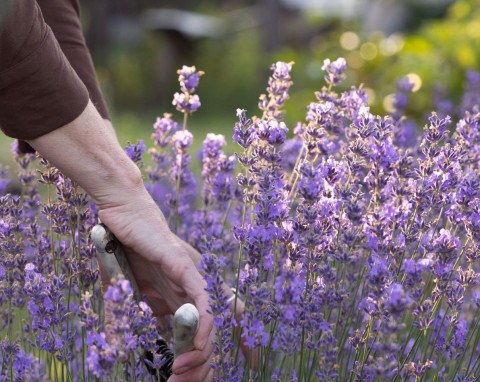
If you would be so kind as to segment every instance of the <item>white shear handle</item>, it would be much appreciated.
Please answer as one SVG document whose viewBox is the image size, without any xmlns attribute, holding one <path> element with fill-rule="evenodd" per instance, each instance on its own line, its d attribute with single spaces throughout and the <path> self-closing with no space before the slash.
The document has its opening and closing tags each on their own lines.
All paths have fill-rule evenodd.
<svg viewBox="0 0 480 382">
<path fill-rule="evenodd" d="M 177 309 L 173 319 L 174 323 L 174 355 L 176 356 L 194 349 L 193 339 L 198 330 L 199 322 L 199 313 L 196 307 L 193 304 L 187 303 Z"/>
<path fill-rule="evenodd" d="M 96 224 L 91 231 L 91 237 L 96 249 L 99 260 L 108 276 L 110 280 L 115 278 L 115 279 L 122 275 L 129 281 L 132 288 L 134 297 L 137 302 L 141 301 L 141 295 L 135 279 L 121 246 L 119 242 L 107 227 L 103 224 Z"/>
</svg>

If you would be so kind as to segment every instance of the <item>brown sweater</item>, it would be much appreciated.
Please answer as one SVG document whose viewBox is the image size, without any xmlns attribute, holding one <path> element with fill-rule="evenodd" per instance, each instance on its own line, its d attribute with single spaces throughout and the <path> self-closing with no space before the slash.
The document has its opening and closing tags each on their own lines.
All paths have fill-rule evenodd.
<svg viewBox="0 0 480 382">
<path fill-rule="evenodd" d="M 34 139 L 66 124 L 74 120 L 85 108 L 90 97 L 103 118 L 108 118 L 108 110 L 98 85 L 92 61 L 85 43 L 79 17 L 79 8 L 77 0 L 13 0 L 7 14 L 0 18 L 4 22 L 0 27 L 0 127 L 6 135 L 20 139 Z"/>
</svg>

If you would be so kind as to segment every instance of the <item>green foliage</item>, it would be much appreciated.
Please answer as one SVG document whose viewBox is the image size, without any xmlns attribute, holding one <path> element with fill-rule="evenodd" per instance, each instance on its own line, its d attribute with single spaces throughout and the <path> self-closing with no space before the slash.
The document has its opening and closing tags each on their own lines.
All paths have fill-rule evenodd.
<svg viewBox="0 0 480 382">
<path fill-rule="evenodd" d="M 304 120 L 306 110 L 305 105 L 314 100 L 314 94 L 323 84 L 321 67 L 325 58 L 345 57 L 349 68 L 344 89 L 348 89 L 351 85 L 362 83 L 368 92 L 373 113 L 384 113 L 390 95 L 395 92 L 395 82 L 400 77 L 414 72 L 421 80 L 420 90 L 412 94 L 408 115 L 418 119 L 433 109 L 432 98 L 437 83 L 442 83 L 449 99 L 457 103 L 463 88 L 464 76 L 467 69 L 480 69 L 480 50 L 477 46 L 480 36 L 480 4 L 474 0 L 458 0 L 450 7 L 443 19 L 431 19 L 422 22 L 416 30 L 387 36 L 379 32 L 367 34 L 359 31 L 363 28 L 350 20 L 344 22 L 316 16 L 303 19 L 304 26 L 318 32 L 308 39 L 296 42 L 292 40 L 273 55 L 262 51 L 260 30 L 255 28 L 227 35 L 217 39 L 206 39 L 195 41 L 192 52 L 184 52 L 171 69 L 164 69 L 158 57 L 164 43 L 159 35 L 147 34 L 143 43 L 135 48 L 123 49 L 117 48 L 110 53 L 110 66 L 100 71 L 102 86 L 111 96 L 111 103 L 115 114 L 131 111 L 135 115 L 156 115 L 158 110 L 171 111 L 171 94 L 176 90 L 176 83 L 158 85 L 155 79 L 158 70 L 166 70 L 165 77 L 174 78 L 173 70 L 183 65 L 195 65 L 206 72 L 198 91 L 201 98 L 203 114 L 212 121 L 219 133 L 229 131 L 230 125 L 223 127 L 215 122 L 234 119 L 236 108 L 240 107 L 255 115 L 258 111 L 256 100 L 268 75 L 266 70 L 269 64 L 278 60 L 296 62 L 293 78 L 295 84 L 291 91 L 291 99 L 287 104 L 287 123 L 291 130 L 295 122 Z M 281 26 L 283 36 L 288 38 L 299 29 L 298 20 Z M 349 42 L 345 43 L 346 35 L 355 40 Z M 161 100 L 156 97 L 160 92 L 163 96 Z M 140 121 L 133 125 L 140 126 L 144 121 Z"/>
<path fill-rule="evenodd" d="M 156 53 L 156 45 L 151 36 L 143 39 L 141 44 L 137 46 L 117 47 L 108 52 L 107 59 L 108 67 L 101 68 L 100 72 L 102 83 L 102 88 L 107 88 L 110 96 L 113 107 L 123 108 L 124 107 L 140 107 L 151 97 L 153 89 L 152 84 L 152 78 L 154 78 L 154 69 Z"/>
<path fill-rule="evenodd" d="M 268 73 L 262 71 L 265 66 L 260 53 L 260 43 L 258 34 L 252 29 L 231 35 L 224 39 L 205 40 L 200 42 L 197 59 L 195 64 L 207 73 L 202 79 L 202 83 L 199 88 L 204 112 L 210 114 L 219 114 L 235 116 L 235 112 L 238 107 L 249 109 L 256 108 L 256 104 L 252 102 L 259 93 L 264 81 L 263 77 L 267 78 Z"/>
<path fill-rule="evenodd" d="M 306 68 L 295 72 L 308 74 L 308 67 L 314 63 L 318 65 L 325 58 L 345 57 L 350 68 L 349 78 L 354 82 L 360 82 L 370 89 L 376 89 L 375 95 L 371 99 L 372 107 L 375 112 L 383 112 L 385 97 L 394 92 L 396 79 L 413 72 L 421 78 L 421 87 L 418 92 L 412 95 L 410 115 L 420 117 L 423 113 L 434 108 L 431 102 L 435 87 L 440 82 L 445 86 L 448 98 L 457 101 L 463 89 L 465 71 L 469 69 L 479 70 L 480 61 L 480 49 L 478 49 L 478 40 L 480 36 L 480 3 L 472 0 L 464 0 L 453 3 L 444 19 L 426 21 L 418 30 L 406 35 L 385 36 L 377 32 L 367 36 L 357 35 L 359 39 L 358 47 L 350 50 L 341 47 L 340 41 L 346 27 L 336 28 L 327 36 L 323 36 L 322 43 L 311 49 L 300 53 L 310 58 Z M 313 93 L 317 84 L 312 84 L 311 88 Z M 297 103 L 305 103 L 303 99 Z"/>
</svg>

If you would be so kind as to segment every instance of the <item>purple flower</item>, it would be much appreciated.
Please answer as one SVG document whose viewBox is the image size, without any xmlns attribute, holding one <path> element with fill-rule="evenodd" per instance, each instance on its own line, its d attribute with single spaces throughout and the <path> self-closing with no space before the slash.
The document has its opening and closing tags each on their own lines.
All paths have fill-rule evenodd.
<svg viewBox="0 0 480 382">
<path fill-rule="evenodd" d="M 478 94 L 480 87 L 480 72 L 472 70 L 468 70 L 465 75 L 466 79 L 466 91 L 463 93 L 460 108 L 460 113 L 462 114 L 466 111 L 473 111 L 480 106 L 480 98 Z"/>
<path fill-rule="evenodd" d="M 143 140 L 141 139 L 139 140 L 138 140 L 137 144 L 132 144 L 129 142 L 125 148 L 125 151 L 131 160 L 135 163 L 139 165 L 139 167 L 143 167 L 142 156 L 142 155 L 146 150 L 146 146 Z"/>
<path fill-rule="evenodd" d="M 369 269 L 367 278 L 370 283 L 376 288 L 383 290 L 386 286 L 387 281 L 389 276 L 388 265 L 386 260 L 374 254 L 369 260 Z"/>
<path fill-rule="evenodd" d="M 0 167 L 0 196 L 4 196 L 6 192 L 7 188 L 7 186 L 11 183 L 11 179 L 9 179 L 9 173 L 7 170 Z"/>
<path fill-rule="evenodd" d="M 192 143 L 193 139 L 193 135 L 187 130 L 176 131 L 172 138 L 172 141 L 176 150 L 184 150 L 190 147 Z"/>
<path fill-rule="evenodd" d="M 258 136 L 262 139 L 264 139 L 270 144 L 275 145 L 279 145 L 284 143 L 286 138 L 286 133 L 289 131 L 284 122 L 279 122 L 275 120 L 263 121 L 265 120 L 261 120 L 256 123 L 256 128 L 258 132 Z"/>
<path fill-rule="evenodd" d="M 179 74 L 178 80 L 180 84 L 181 93 L 175 93 L 172 103 L 176 108 L 179 111 L 183 113 L 192 113 L 196 111 L 201 105 L 200 100 L 198 95 L 193 94 L 199 82 L 200 77 L 204 73 L 200 71 L 197 72 L 194 66 L 190 67 L 184 66 L 176 72 Z"/>
<path fill-rule="evenodd" d="M 437 237 L 435 237 L 432 244 L 434 249 L 438 254 L 440 262 L 443 264 L 449 263 L 455 259 L 461 247 L 461 243 L 458 237 L 454 236 L 449 230 L 442 228 L 439 233 Z"/>
<path fill-rule="evenodd" d="M 305 281 L 301 271 L 299 268 L 283 267 L 281 271 L 277 277 L 274 287 L 275 287 L 275 296 L 276 302 L 281 303 L 285 303 L 294 305 L 298 305 L 301 301 L 304 285 L 305 287 Z M 297 312 L 298 315 L 301 312 Z"/>
<path fill-rule="evenodd" d="M 324 76 L 325 80 L 328 84 L 332 86 L 336 86 L 340 84 L 345 77 L 345 70 L 347 69 L 346 60 L 341 57 L 336 60 L 332 62 L 330 59 L 325 59 L 323 63 L 322 70 L 326 71 L 326 75 Z"/>
<path fill-rule="evenodd" d="M 408 76 L 404 76 L 397 80 L 396 85 L 398 91 L 402 93 L 408 93 L 412 92 L 413 88 L 414 88 L 414 84 L 410 79 Z"/>
<path fill-rule="evenodd" d="M 237 109 L 237 116 L 239 119 L 239 121 L 235 123 L 233 138 L 232 138 L 234 142 L 238 143 L 239 145 L 245 149 L 251 146 L 251 144 L 255 141 L 256 137 L 256 130 L 252 125 L 251 120 L 247 119 L 245 110 L 241 109 Z"/>
<path fill-rule="evenodd" d="M 48 379 L 45 368 L 45 363 L 41 360 L 36 358 L 31 354 L 26 353 L 16 342 L 11 342 L 8 340 L 0 340 L 0 358 L 3 362 L 0 366 L 0 380 L 5 381 L 10 381 L 10 372 L 15 376 L 14 381 L 23 381 L 40 382 Z M 8 364 L 11 366 L 11 370 L 9 370 Z"/>
<path fill-rule="evenodd" d="M 365 311 L 369 317 L 370 316 L 374 317 L 379 314 L 379 310 L 378 301 L 373 298 L 369 296 L 363 299 L 358 306 L 358 309 Z"/>
<path fill-rule="evenodd" d="M 278 120 L 282 119 L 284 113 L 281 109 L 289 96 L 288 93 L 290 88 L 293 83 L 290 78 L 290 73 L 293 63 L 278 62 L 271 67 L 272 75 L 268 80 L 267 95 L 263 94 L 259 97 L 259 107 L 263 112 L 263 116 L 262 118 L 267 120 L 274 119 Z"/>
<path fill-rule="evenodd" d="M 437 142 L 444 138 L 445 134 L 445 130 L 451 122 L 451 119 L 448 115 L 444 118 L 438 118 L 437 114 L 434 111 L 429 118 L 430 124 L 425 126 L 427 132 L 426 137 L 427 141 L 432 142 Z"/>
<path fill-rule="evenodd" d="M 31 263 L 25 264 L 25 280 L 24 289 L 29 299 L 27 306 L 32 318 L 31 329 L 38 334 L 34 345 L 49 352 L 53 353 L 64 350 L 67 341 L 71 341 L 71 338 L 66 338 L 60 330 L 61 326 L 67 319 L 67 308 L 63 300 L 63 290 L 66 286 L 64 277 L 59 277 L 51 274 L 48 278 L 37 272 L 36 267 Z"/>
<path fill-rule="evenodd" d="M 293 63 L 293 62 L 288 63 L 282 62 L 278 62 L 274 64 L 273 64 L 271 68 L 272 72 L 272 77 L 275 79 L 281 80 L 285 80 L 289 81 L 290 79 L 290 73 L 292 69 Z"/>
<path fill-rule="evenodd" d="M 412 84 L 406 76 L 398 80 L 394 104 L 396 110 L 389 116 L 374 115 L 362 86 L 339 93 L 337 87 L 345 77 L 346 60 L 325 61 L 323 66 L 326 83 L 307 106 L 304 120 L 294 123 L 293 138 L 289 140 L 284 108 L 292 85 L 292 63 L 278 62 L 272 65 L 266 93 L 259 98 L 260 116 L 250 118 L 239 108 L 232 136 L 242 151 L 231 156 L 224 135 L 207 134 L 199 157 L 190 156 L 194 136 L 166 114 L 155 121 L 152 139 L 154 147 L 149 149 L 154 164 L 146 170 L 150 181 L 147 188 L 159 203 L 176 234 L 202 253 L 200 267 L 205 280 L 215 327 L 212 367 L 218 381 L 238 381 L 259 377 L 237 347 L 242 343 L 259 351 L 261 377 L 277 381 L 301 379 L 336 380 L 361 380 L 428 379 L 437 374 L 440 381 L 472 381 L 478 364 L 475 314 L 480 304 L 479 280 L 480 238 L 480 118 L 478 102 L 479 73 L 467 73 L 469 84 L 464 94 L 461 120 L 445 99 L 435 100 L 440 107 L 427 119 L 422 137 L 417 136 L 417 122 L 405 116 Z M 25 345 L 55 357 L 55 362 L 75 379 L 152 379 L 145 374 L 169 361 L 162 355 L 156 317 L 145 302 L 135 303 L 129 283 L 123 279 L 115 280 L 102 298 L 94 249 L 87 235 L 98 219 L 98 212 L 76 184 L 43 159 L 36 162 L 36 154 L 21 155 L 16 144 L 15 153 L 22 193 L 18 195 L 2 195 L 14 172 L 0 171 L 0 325 L 11 337 L 0 341 L 0 379 L 37 380 L 34 368 L 42 363 L 26 352 Z M 202 73 L 186 66 L 178 71 L 181 90 L 174 97 L 174 106 L 183 113 L 190 113 L 201 105 L 195 92 Z M 236 317 L 224 289 L 224 282 L 237 288 L 246 310 Z M 147 147 L 142 140 L 125 148 L 131 159 L 139 163 Z M 196 159 L 201 163 L 201 178 L 190 167 Z M 112 319 L 104 324 L 104 306 Z M 24 320 L 21 334 L 17 330 L 20 318 Z M 236 172 L 236 160 L 243 167 Z"/>
<path fill-rule="evenodd" d="M 219 373 L 219 381 L 240 381 L 243 374 L 243 368 L 236 365 L 231 355 L 235 344 L 232 338 L 233 330 L 237 325 L 236 318 L 233 312 L 235 309 L 235 300 L 229 301 L 223 288 L 223 280 L 219 272 L 225 264 L 223 259 L 209 253 L 203 253 L 200 268 L 205 272 L 204 277 L 207 283 L 206 290 L 210 297 L 210 305 L 211 313 L 214 317 L 214 323 L 216 335 L 214 342 L 214 353 L 216 357 L 210 366 Z"/>
<path fill-rule="evenodd" d="M 181 69 L 177 70 L 177 74 L 179 75 L 178 79 L 182 92 L 187 93 L 194 93 L 196 88 L 199 84 L 200 78 L 204 73 L 204 72 L 196 70 L 195 66 L 188 67 L 184 65 Z"/>
<path fill-rule="evenodd" d="M 155 131 L 152 135 L 155 145 L 163 148 L 167 146 L 170 141 L 172 135 L 177 131 L 178 125 L 171 117 L 172 114 L 164 113 L 163 118 L 157 117 L 156 121 L 153 126 Z"/>
<path fill-rule="evenodd" d="M 163 362 L 162 355 L 156 353 L 157 341 L 160 337 L 157 328 L 157 321 L 147 303 L 141 302 L 137 305 L 133 300 L 132 289 L 128 280 L 120 278 L 110 285 L 104 294 L 105 308 L 110 318 L 103 331 L 99 326 L 99 319 L 93 308 L 91 301 L 92 296 L 88 292 L 83 295 L 83 303 L 80 309 L 83 324 L 87 330 L 87 340 L 88 348 L 86 360 L 89 369 L 96 377 L 107 377 L 111 375 L 116 364 L 123 363 L 133 356 L 139 350 L 150 351 L 154 358 L 149 364 L 159 366 Z"/>
<path fill-rule="evenodd" d="M 216 134 L 208 133 L 203 143 L 203 147 L 202 156 L 204 158 L 212 157 L 213 158 L 217 158 L 222 152 L 222 148 L 226 145 L 226 141 L 224 136 L 220 134 Z"/>
<path fill-rule="evenodd" d="M 242 321 L 242 325 L 244 329 L 242 333 L 242 337 L 244 338 L 244 343 L 248 348 L 253 349 L 259 346 L 267 346 L 269 339 L 269 335 L 265 330 L 265 326 L 261 320 L 255 319 L 250 320 L 246 320 Z"/>
<path fill-rule="evenodd" d="M 196 111 L 201 105 L 200 101 L 199 96 L 195 94 L 183 93 L 178 93 L 178 92 L 174 94 L 174 98 L 172 104 L 177 108 L 175 109 L 183 113 L 192 113 Z"/>
<path fill-rule="evenodd" d="M 114 286 L 109 286 L 107 290 L 104 295 L 104 298 L 108 301 L 118 303 L 122 303 L 125 297 L 126 297 L 133 293 L 131 286 L 129 281 L 124 279 L 119 279 Z"/>
<path fill-rule="evenodd" d="M 389 286 L 385 292 L 386 296 L 385 297 L 386 308 L 390 313 L 398 315 L 404 313 L 406 309 L 408 309 L 413 302 L 413 301 L 406 291 L 404 289 L 402 285 L 397 283 L 394 283 Z"/>
<path fill-rule="evenodd" d="M 107 343 L 105 333 L 95 334 L 90 332 L 87 339 L 89 345 L 86 356 L 86 362 L 89 370 L 98 378 L 109 377 L 113 370 L 116 360 L 116 351 Z"/>
</svg>

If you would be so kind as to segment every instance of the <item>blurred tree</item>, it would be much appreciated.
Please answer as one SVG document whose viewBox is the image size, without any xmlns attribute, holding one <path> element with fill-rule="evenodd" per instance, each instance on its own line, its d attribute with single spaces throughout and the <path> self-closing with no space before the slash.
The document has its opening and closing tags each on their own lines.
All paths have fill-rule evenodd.
<svg viewBox="0 0 480 382">
<path fill-rule="evenodd" d="M 261 24 L 263 48 L 266 53 L 276 52 L 280 47 L 281 45 L 281 34 L 280 25 L 282 25 L 281 18 L 281 7 L 280 0 L 261 0 Z"/>
<path fill-rule="evenodd" d="M 369 4 L 348 19 L 310 11 L 307 6 L 322 9 L 320 5 L 325 3 L 331 8 L 343 4 L 346 0 L 337 2 L 292 0 L 283 0 L 193 0 L 189 1 L 165 0 L 81 0 L 84 11 L 87 38 L 102 78 L 113 99 L 113 104 L 123 108 L 136 107 L 149 107 L 164 108 L 170 106 L 170 95 L 176 88 L 175 70 L 182 65 L 195 65 L 207 73 L 200 88 L 204 109 L 216 114 L 231 114 L 235 106 L 247 107 L 255 104 L 258 93 L 262 91 L 270 64 L 276 60 L 295 61 L 293 76 L 295 81 L 289 115 L 294 119 L 303 118 L 305 104 L 322 84 L 322 63 L 325 58 L 345 57 L 350 68 L 348 85 L 364 83 L 370 94 L 374 111 L 383 111 L 385 98 L 394 91 L 396 78 L 409 73 L 418 74 L 422 81 L 421 91 L 414 94 L 411 113 L 415 114 L 429 103 L 436 82 L 441 79 L 446 80 L 446 91 L 459 95 L 465 68 L 478 68 L 480 60 L 477 46 L 479 37 L 478 16 L 479 2 L 475 0 L 458 0 L 445 12 L 446 5 L 453 0 L 407 0 L 400 2 L 380 0 L 349 0 Z M 192 23 L 178 23 L 176 28 L 159 28 L 156 32 L 146 31 L 139 21 L 146 10 L 160 7 L 191 11 L 202 16 L 213 16 L 229 27 L 216 35 L 199 32 L 195 38 L 184 31 Z M 406 22 L 397 25 L 395 33 L 374 31 L 380 25 L 373 23 L 363 24 L 374 16 L 386 20 L 387 11 L 379 5 L 396 5 L 408 10 Z M 354 44 L 346 42 L 345 38 L 353 38 Z M 406 30 L 398 34 L 398 29 Z"/>
</svg>

